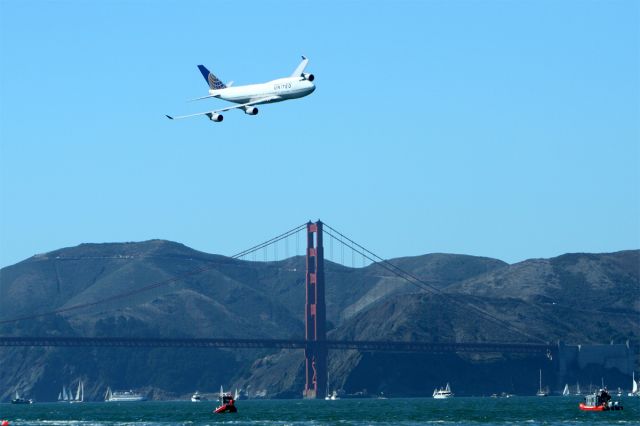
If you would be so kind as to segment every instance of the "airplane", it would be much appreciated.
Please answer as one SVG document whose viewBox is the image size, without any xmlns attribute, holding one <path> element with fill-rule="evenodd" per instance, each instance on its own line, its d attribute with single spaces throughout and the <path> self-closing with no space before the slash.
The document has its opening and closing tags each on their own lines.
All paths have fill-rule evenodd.
<svg viewBox="0 0 640 426">
<path fill-rule="evenodd" d="M 313 82 L 315 78 L 313 74 L 304 72 L 309 60 L 302 55 L 302 60 L 290 77 L 281 78 L 264 83 L 239 86 L 232 86 L 233 82 L 225 84 L 221 81 L 203 65 L 197 65 L 209 87 L 209 95 L 194 99 L 199 100 L 213 98 L 221 99 L 239 104 L 211 111 L 179 116 L 166 115 L 169 119 L 174 120 L 197 116 L 207 116 L 212 122 L 222 122 L 224 117 L 221 112 L 236 109 L 242 109 L 248 115 L 258 115 L 258 109 L 255 105 L 272 103 L 304 97 L 312 93 L 315 89 Z"/>
</svg>

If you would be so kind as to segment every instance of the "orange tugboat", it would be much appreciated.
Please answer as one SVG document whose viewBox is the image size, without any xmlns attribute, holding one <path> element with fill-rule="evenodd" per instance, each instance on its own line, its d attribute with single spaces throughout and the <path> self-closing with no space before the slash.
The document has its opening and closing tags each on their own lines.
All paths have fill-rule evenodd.
<svg viewBox="0 0 640 426">
<path fill-rule="evenodd" d="M 234 396 L 230 393 L 224 393 L 222 386 L 221 385 L 219 398 L 220 402 L 220 406 L 217 407 L 214 411 L 214 413 L 237 413 L 237 408 L 235 405 L 235 401 Z"/>
<path fill-rule="evenodd" d="M 587 395 L 585 397 L 585 402 L 581 402 L 579 405 L 579 409 L 583 411 L 608 411 L 623 410 L 623 406 L 619 405 L 618 401 L 611 401 L 611 397 L 605 388 L 593 394 Z"/>
</svg>

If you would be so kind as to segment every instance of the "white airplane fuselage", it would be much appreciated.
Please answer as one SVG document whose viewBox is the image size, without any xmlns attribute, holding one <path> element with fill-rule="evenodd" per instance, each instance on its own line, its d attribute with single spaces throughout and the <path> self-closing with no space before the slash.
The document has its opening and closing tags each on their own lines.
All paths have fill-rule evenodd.
<svg viewBox="0 0 640 426">
<path fill-rule="evenodd" d="M 255 105 L 260 104 L 279 102 L 290 99 L 300 98 L 308 95 L 315 90 L 315 85 L 310 81 L 301 77 L 286 77 L 263 83 L 232 87 L 228 87 L 216 90 L 209 90 L 209 94 L 223 100 L 235 103 L 242 104 L 265 98 L 267 99 L 262 102 L 256 102 Z"/>
</svg>

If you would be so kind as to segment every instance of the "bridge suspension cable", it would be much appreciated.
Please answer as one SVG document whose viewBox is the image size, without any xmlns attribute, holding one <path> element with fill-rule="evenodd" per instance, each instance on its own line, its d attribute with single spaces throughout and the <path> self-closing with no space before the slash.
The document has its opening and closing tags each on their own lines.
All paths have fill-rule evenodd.
<svg viewBox="0 0 640 426">
<path fill-rule="evenodd" d="M 280 241 L 285 240 L 289 237 L 301 231 L 306 228 L 306 223 L 295 227 L 277 236 L 265 241 L 250 248 L 242 251 L 236 254 L 231 256 L 231 258 L 238 259 L 242 258 L 247 255 L 251 254 L 259 250 L 263 249 Z"/>
<path fill-rule="evenodd" d="M 222 264 L 223 262 L 212 260 L 208 260 L 208 265 L 188 271 L 142 287 L 90 302 L 74 305 L 45 312 L 22 316 L 9 319 L 0 320 L 0 325 L 13 323 L 35 319 L 52 315 L 56 315 L 78 310 L 95 306 L 122 299 L 176 282 L 178 282 L 188 277 L 196 275 L 210 270 Z M 256 252 L 293 235 L 305 228 L 306 224 L 302 224 L 264 242 L 231 256 L 234 260 Z"/>
<path fill-rule="evenodd" d="M 403 279 L 409 283 L 423 290 L 441 295 L 459 306 L 472 308 L 478 314 L 493 323 L 506 328 L 525 337 L 546 343 L 546 341 L 538 337 L 532 335 L 520 329 L 473 304 L 458 300 L 451 295 L 445 292 L 411 273 L 384 259 L 351 239 L 326 223 L 323 223 L 324 227 L 324 233 L 352 250 L 352 253 L 357 252 L 376 265 L 386 270 Z"/>
</svg>

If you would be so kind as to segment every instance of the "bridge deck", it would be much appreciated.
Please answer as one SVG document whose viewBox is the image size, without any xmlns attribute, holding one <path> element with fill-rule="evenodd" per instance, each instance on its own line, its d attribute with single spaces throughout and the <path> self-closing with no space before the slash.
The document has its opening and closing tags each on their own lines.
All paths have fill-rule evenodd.
<svg viewBox="0 0 640 426">
<path fill-rule="evenodd" d="M 113 337 L 0 337 L 0 347 L 50 347 L 162 347 L 185 348 L 265 348 L 288 349 L 302 349 L 324 343 L 309 342 L 302 340 L 280 339 L 236 339 L 214 338 L 135 338 Z M 491 353 L 536 354 L 545 355 L 556 348 L 552 345 L 519 343 L 455 343 L 407 342 L 381 341 L 340 341 L 328 340 L 324 342 L 328 349 L 339 350 L 356 350 L 368 352 L 413 352 L 436 353 Z"/>
</svg>

